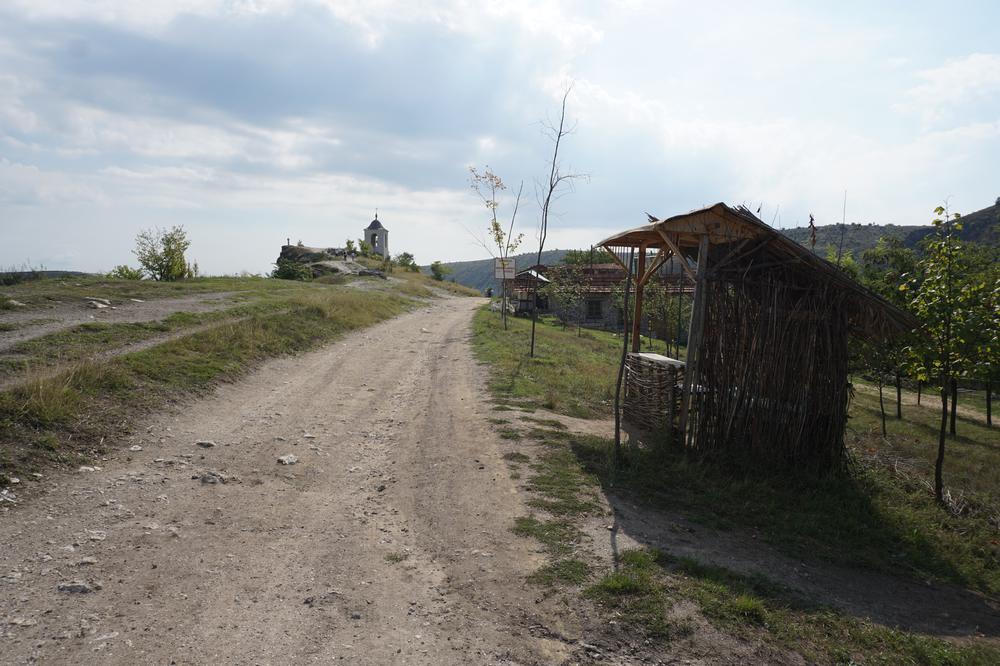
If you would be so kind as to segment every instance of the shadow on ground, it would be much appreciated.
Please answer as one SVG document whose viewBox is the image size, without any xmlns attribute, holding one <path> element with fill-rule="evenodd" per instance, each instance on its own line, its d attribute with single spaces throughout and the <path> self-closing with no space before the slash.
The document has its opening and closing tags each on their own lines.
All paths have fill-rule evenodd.
<svg viewBox="0 0 1000 666">
<path fill-rule="evenodd" d="M 689 558 L 745 576 L 767 579 L 786 589 L 790 598 L 805 606 L 827 607 L 886 626 L 935 636 L 1000 638 L 1000 602 L 970 588 L 989 589 L 990 583 L 958 570 L 930 540 L 885 515 L 872 501 L 863 479 L 840 478 L 797 489 L 705 471 L 705 467 L 680 458 L 647 457 L 631 461 L 630 470 L 613 470 L 607 463 L 606 442 L 593 438 L 568 436 L 570 447 L 582 465 L 597 476 L 615 518 L 608 534 L 612 553 L 634 547 L 653 547 L 674 558 Z M 907 572 L 905 576 L 885 573 L 889 568 Z M 938 581 L 928 581 L 930 570 Z"/>
</svg>

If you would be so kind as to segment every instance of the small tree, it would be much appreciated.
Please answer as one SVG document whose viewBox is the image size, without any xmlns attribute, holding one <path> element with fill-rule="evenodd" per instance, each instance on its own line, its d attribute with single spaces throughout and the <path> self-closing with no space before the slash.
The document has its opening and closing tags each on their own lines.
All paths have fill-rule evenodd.
<svg viewBox="0 0 1000 666">
<path fill-rule="evenodd" d="M 356 253 L 356 248 L 354 240 L 348 238 L 345 243 L 345 251 L 350 254 Z"/>
<path fill-rule="evenodd" d="M 588 250 L 568 250 L 561 260 L 562 264 L 583 265 L 611 263 L 615 261 L 610 252 L 604 248 L 592 248 Z"/>
<path fill-rule="evenodd" d="M 522 182 L 515 199 L 509 225 L 506 231 L 498 219 L 498 210 L 500 206 L 500 197 L 507 187 L 500 177 L 491 171 L 487 165 L 481 174 L 475 167 L 470 167 L 470 186 L 490 212 L 490 221 L 487 234 L 489 242 L 480 239 L 480 243 L 494 258 L 498 258 L 491 248 L 496 247 L 500 259 L 506 261 L 519 246 L 523 240 L 523 234 L 514 235 L 514 228 L 523 186 Z M 508 329 L 507 316 L 507 280 L 501 280 L 502 306 L 501 310 L 504 329 Z"/>
<path fill-rule="evenodd" d="M 545 296 L 549 298 L 565 329 L 567 323 L 574 322 L 578 327 L 578 336 L 581 332 L 583 313 L 583 305 L 587 290 L 583 273 L 582 266 L 575 264 L 570 264 L 557 267 L 550 271 L 548 276 L 550 281 L 542 290 Z"/>
<path fill-rule="evenodd" d="M 140 232 L 136 238 L 136 247 L 133 251 L 142 267 L 153 280 L 162 281 L 173 281 L 195 276 L 196 267 L 187 263 L 185 253 L 191 245 L 183 226 L 176 226 L 168 230 L 157 228 Z"/>
<path fill-rule="evenodd" d="M 415 261 L 414 255 L 408 252 L 399 253 L 395 258 L 395 263 L 402 268 L 403 268 L 412 272 L 418 272 L 419 268 Z"/>
<path fill-rule="evenodd" d="M 567 87 L 562 97 L 558 125 L 546 124 L 546 130 L 553 143 L 553 153 L 549 164 L 550 172 L 546 183 L 539 187 L 538 195 L 540 200 L 541 216 L 538 237 L 537 263 L 541 264 L 541 259 L 547 237 L 550 214 L 552 205 L 560 196 L 564 186 L 572 186 L 573 181 L 583 175 L 564 172 L 560 159 L 560 149 L 564 138 L 574 130 L 566 125 L 566 107 L 571 87 Z M 529 356 L 534 357 L 537 314 L 537 282 L 532 307 L 532 320 Z"/>
<path fill-rule="evenodd" d="M 883 236 L 877 242 L 875 247 L 867 250 L 862 254 L 859 272 L 861 282 L 887 300 L 902 309 L 910 309 L 905 284 L 914 277 L 918 258 L 912 249 L 907 248 L 898 237 Z M 894 379 L 896 394 L 896 419 L 902 419 L 901 380 L 904 368 L 910 365 L 911 357 L 906 351 L 912 342 L 904 337 L 862 347 L 863 362 L 867 369 L 878 375 L 880 395 L 880 405 L 882 405 L 882 386 L 885 374 L 891 373 Z M 885 436 L 884 411 L 883 407 L 883 436 Z"/>
<path fill-rule="evenodd" d="M 433 279 L 439 281 L 443 281 L 446 275 L 453 273 L 452 268 L 445 265 L 439 261 L 434 261 L 430 267 Z"/>
<path fill-rule="evenodd" d="M 371 256 L 372 252 L 372 248 L 371 244 L 367 242 L 362 239 L 358 239 L 358 251 L 361 256 L 367 257 Z"/>
<path fill-rule="evenodd" d="M 977 297 L 977 288 L 962 284 L 963 265 L 962 246 L 954 234 L 961 229 L 960 214 L 949 215 L 945 208 L 939 206 L 935 211 L 937 217 L 932 221 L 938 232 L 924 241 L 923 248 L 924 254 L 918 263 L 909 291 L 915 292 L 911 302 L 912 311 L 920 318 L 924 334 L 916 350 L 924 362 L 921 369 L 924 378 L 935 381 L 939 385 L 942 406 L 937 456 L 935 464 L 935 496 L 939 502 L 943 502 L 943 469 L 948 418 L 949 392 L 967 360 L 963 355 L 963 335 L 970 321 L 970 305 Z"/>
<path fill-rule="evenodd" d="M 133 268 L 126 265 L 119 265 L 107 273 L 106 277 L 110 279 L 123 280 L 141 280 L 143 277 L 143 271 L 137 268 Z"/>
</svg>

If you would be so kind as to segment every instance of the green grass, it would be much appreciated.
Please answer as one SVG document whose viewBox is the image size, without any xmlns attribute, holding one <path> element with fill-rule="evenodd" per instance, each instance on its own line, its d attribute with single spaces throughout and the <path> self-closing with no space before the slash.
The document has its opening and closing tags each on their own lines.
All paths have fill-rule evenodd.
<svg viewBox="0 0 1000 666">
<path fill-rule="evenodd" d="M 672 632 L 667 616 L 671 601 L 666 589 L 657 579 L 656 552 L 644 550 L 626 550 L 621 553 L 618 563 L 618 568 L 608 573 L 599 581 L 585 590 L 584 595 L 614 613 L 629 626 L 639 629 L 651 637 L 668 638 Z"/>
<path fill-rule="evenodd" d="M 612 413 L 615 380 L 623 341 L 610 332 L 585 329 L 580 336 L 572 329 L 567 330 L 547 319 L 540 320 L 536 328 L 536 357 L 530 359 L 527 353 L 530 343 L 530 319 L 508 317 L 509 331 L 503 331 L 498 315 L 484 308 L 475 315 L 473 345 L 479 359 L 491 367 L 490 389 L 501 406 L 517 409 L 543 408 L 565 415 L 585 418 L 606 417 Z M 665 349 L 662 341 L 654 341 L 650 348 L 648 338 L 643 338 L 645 344 L 642 350 L 663 353 Z M 551 421 L 542 419 L 545 425 L 556 427 Z"/>
<path fill-rule="evenodd" d="M 529 576 L 528 580 L 533 583 L 544 586 L 569 585 L 581 585 L 589 579 L 591 574 L 591 568 L 589 564 L 579 559 L 571 558 L 557 560 L 543 567 Z"/>
<path fill-rule="evenodd" d="M 859 388 L 850 412 L 849 439 L 857 448 L 903 458 L 912 462 L 924 478 L 932 478 L 934 461 L 937 453 L 937 440 L 940 424 L 940 404 L 938 395 L 924 393 L 921 406 L 903 404 L 903 420 L 895 419 L 895 393 L 886 393 L 887 425 L 888 436 L 886 440 L 881 439 L 881 420 L 877 395 Z M 959 414 L 956 423 L 956 437 L 949 436 L 946 443 L 946 460 L 944 475 L 946 485 L 955 490 L 979 495 L 991 504 L 1000 507 L 1000 423 L 988 428 L 984 420 L 971 418 Z M 975 410 L 974 400 L 963 405 L 960 398 L 960 406 Z"/>
<path fill-rule="evenodd" d="M 408 559 L 409 555 L 406 553 L 395 553 L 387 553 L 384 557 L 385 561 L 391 564 L 397 564 L 402 562 Z"/>
<path fill-rule="evenodd" d="M 513 533 L 519 536 L 533 538 L 540 542 L 546 552 L 554 556 L 565 556 L 572 552 L 582 533 L 570 522 L 565 520 L 540 520 L 533 516 L 515 518 L 515 525 L 511 528 Z"/>
</svg>

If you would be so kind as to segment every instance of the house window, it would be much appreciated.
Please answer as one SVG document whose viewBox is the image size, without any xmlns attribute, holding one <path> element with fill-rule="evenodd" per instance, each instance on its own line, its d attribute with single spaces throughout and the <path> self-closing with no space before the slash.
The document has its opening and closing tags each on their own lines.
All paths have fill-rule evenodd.
<svg viewBox="0 0 1000 666">
<path fill-rule="evenodd" d="M 593 299 L 589 299 L 586 303 L 586 320 L 599 320 L 603 318 L 603 304 L 601 300 Z"/>
</svg>

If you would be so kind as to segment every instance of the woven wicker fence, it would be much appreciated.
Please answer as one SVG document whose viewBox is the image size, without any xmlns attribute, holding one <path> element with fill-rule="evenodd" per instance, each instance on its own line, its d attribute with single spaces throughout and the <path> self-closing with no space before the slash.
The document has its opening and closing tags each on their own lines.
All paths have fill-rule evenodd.
<svg viewBox="0 0 1000 666">
<path fill-rule="evenodd" d="M 672 443 L 677 435 L 677 419 L 680 409 L 680 402 L 685 363 L 658 354 L 646 353 L 631 353 L 626 356 L 623 410 L 623 423 L 633 443 L 651 445 Z"/>
</svg>

